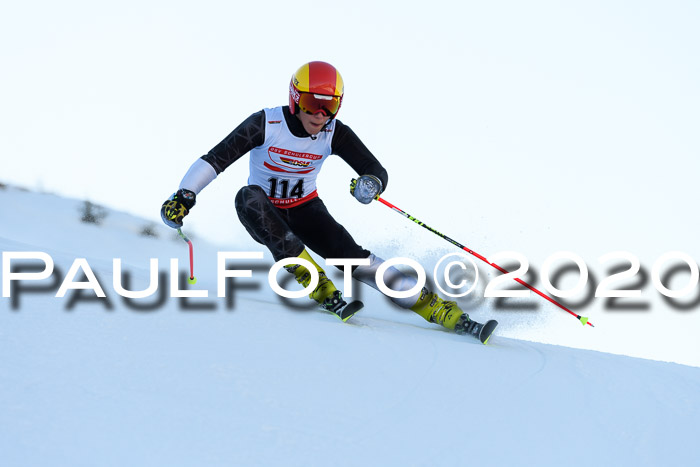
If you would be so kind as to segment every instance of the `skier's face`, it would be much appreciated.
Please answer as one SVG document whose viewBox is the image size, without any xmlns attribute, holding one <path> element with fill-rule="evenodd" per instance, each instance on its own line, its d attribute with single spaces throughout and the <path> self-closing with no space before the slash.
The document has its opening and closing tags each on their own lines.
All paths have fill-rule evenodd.
<svg viewBox="0 0 700 467">
<path fill-rule="evenodd" d="M 298 112 L 297 116 L 301 121 L 306 132 L 311 135 L 314 135 L 318 134 L 329 119 L 330 118 L 326 116 L 320 112 L 313 115 L 308 114 L 303 112 Z"/>
</svg>

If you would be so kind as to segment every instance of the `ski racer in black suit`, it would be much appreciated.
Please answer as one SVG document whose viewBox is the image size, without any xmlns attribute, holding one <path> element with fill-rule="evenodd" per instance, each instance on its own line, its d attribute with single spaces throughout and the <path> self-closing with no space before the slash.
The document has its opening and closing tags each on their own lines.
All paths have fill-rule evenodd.
<svg viewBox="0 0 700 467">
<path fill-rule="evenodd" d="M 229 166 L 250 151 L 250 174 L 247 185 L 240 189 L 235 199 L 235 207 L 240 220 L 250 235 L 258 242 L 266 246 L 277 261 L 287 258 L 300 258 L 299 262 L 285 267 L 305 289 L 312 283 L 312 267 L 318 274 L 318 283 L 309 296 L 324 309 L 346 320 L 354 313 L 343 313 L 349 307 L 341 293 L 309 253 L 308 248 L 324 258 L 350 258 L 362 260 L 363 264 L 353 267 L 352 277 L 378 290 L 375 273 L 384 260 L 357 244 L 348 231 L 331 216 L 316 190 L 316 178 L 326 158 L 333 154 L 339 156 L 357 172 L 360 177 L 351 186 L 351 193 L 361 203 L 368 204 L 388 186 L 388 176 L 386 170 L 349 127 L 336 119 L 344 94 L 344 84 L 340 74 L 331 64 L 316 61 L 304 64 L 293 75 L 290 84 L 289 105 L 258 111 L 245 120 L 207 154 L 194 162 L 182 180 L 177 191 L 162 205 L 161 214 L 166 224 L 174 228 L 181 227 L 184 218 L 195 205 L 197 194 Z M 391 299 L 400 306 L 412 310 L 427 320 L 462 334 L 478 335 L 481 325 L 468 317 L 454 301 L 446 301 L 424 287 L 408 297 Z M 383 274 L 384 283 L 395 291 L 407 291 L 416 288 L 417 281 L 391 265 Z"/>
</svg>

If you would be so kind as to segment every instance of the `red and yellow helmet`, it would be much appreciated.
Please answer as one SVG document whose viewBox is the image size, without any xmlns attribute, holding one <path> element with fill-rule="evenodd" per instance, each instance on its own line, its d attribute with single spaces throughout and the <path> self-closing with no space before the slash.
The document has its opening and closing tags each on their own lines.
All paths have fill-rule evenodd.
<svg viewBox="0 0 700 467">
<path fill-rule="evenodd" d="M 336 116 L 342 103 L 344 92 L 344 85 L 342 77 L 335 67 L 325 62 L 319 61 L 314 61 L 302 65 L 292 76 L 289 89 L 289 102 L 290 110 L 294 115 L 300 110 L 310 114 L 321 113 L 332 118 Z"/>
</svg>

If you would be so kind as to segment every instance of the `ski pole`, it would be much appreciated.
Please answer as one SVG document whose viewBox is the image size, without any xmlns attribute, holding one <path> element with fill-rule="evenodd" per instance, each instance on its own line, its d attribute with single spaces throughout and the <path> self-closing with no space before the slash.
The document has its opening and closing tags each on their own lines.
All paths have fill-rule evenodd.
<svg viewBox="0 0 700 467">
<path fill-rule="evenodd" d="M 196 284 L 196 279 L 193 273 L 193 246 L 191 240 L 182 232 L 181 228 L 178 228 L 177 231 L 180 237 L 188 244 L 189 248 L 189 257 L 190 271 L 190 275 L 188 279 L 188 283 L 192 284 Z"/>
<path fill-rule="evenodd" d="M 405 217 L 439 236 L 449 242 L 476 257 L 503 273 L 507 275 L 508 271 L 496 264 L 488 261 L 486 258 L 456 241 L 432 228 L 377 195 L 375 199 Z M 519 278 L 515 278 L 514 280 L 547 300 L 577 318 L 584 326 L 587 324 L 594 327 L 587 317 L 580 316 L 547 295 L 543 293 Z"/>
</svg>

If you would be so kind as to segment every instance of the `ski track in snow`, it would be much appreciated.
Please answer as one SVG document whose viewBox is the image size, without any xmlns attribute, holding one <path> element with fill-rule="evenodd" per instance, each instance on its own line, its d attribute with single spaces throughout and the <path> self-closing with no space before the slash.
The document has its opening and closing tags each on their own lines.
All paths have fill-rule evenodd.
<svg viewBox="0 0 700 467">
<path fill-rule="evenodd" d="M 148 258 L 158 257 L 161 270 L 169 269 L 168 257 L 178 257 L 181 269 L 187 267 L 185 242 L 135 236 L 141 220 L 115 213 L 125 225 L 98 228 L 64 220 L 47 234 L 25 221 L 20 209 L 0 233 L 2 251 L 46 251 L 64 275 L 75 257 L 86 257 L 111 300 L 111 310 L 98 300 L 78 300 L 67 310 L 67 299 L 55 299 L 52 293 L 21 294 L 19 309 L 11 309 L 7 297 L 0 302 L 0 450 L 3 466 L 247 465 L 323 466 L 388 465 L 424 466 L 457 465 L 693 465 L 699 457 L 695 434 L 700 417 L 700 372 L 698 368 L 500 337 L 498 331 L 487 347 L 468 337 L 454 335 L 390 304 L 383 296 L 358 287 L 365 306 L 348 324 L 305 305 L 304 298 L 291 308 L 266 286 L 235 289 L 234 305 L 230 310 L 216 297 L 215 247 L 195 240 L 197 288 L 209 290 L 211 311 L 193 311 L 172 298 L 152 312 L 130 310 L 112 289 L 111 257 L 124 257 L 124 269 L 134 272 L 134 288 L 146 286 Z M 41 195 L 10 192 L 13 201 L 27 204 L 25 211 L 35 211 Z M 70 213 L 75 202 L 50 198 L 52 211 Z M 82 299 L 93 292 L 80 291 Z"/>
</svg>

